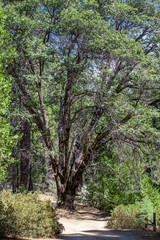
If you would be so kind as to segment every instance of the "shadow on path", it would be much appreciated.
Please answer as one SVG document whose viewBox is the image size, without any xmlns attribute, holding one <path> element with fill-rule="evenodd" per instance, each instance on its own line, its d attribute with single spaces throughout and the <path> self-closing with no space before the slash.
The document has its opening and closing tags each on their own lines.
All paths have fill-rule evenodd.
<svg viewBox="0 0 160 240">
<path fill-rule="evenodd" d="M 120 231 L 114 230 L 92 230 L 88 231 L 84 231 L 80 233 L 74 234 L 65 234 L 61 236 L 61 239 L 68 240 L 145 240 L 145 239 L 138 236 L 138 231 L 130 231 L 124 230 Z"/>
</svg>

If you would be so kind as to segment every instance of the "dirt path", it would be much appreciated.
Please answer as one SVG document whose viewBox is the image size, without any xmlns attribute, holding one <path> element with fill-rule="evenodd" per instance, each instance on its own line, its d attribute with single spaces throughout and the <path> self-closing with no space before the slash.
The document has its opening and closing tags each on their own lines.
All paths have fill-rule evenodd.
<svg viewBox="0 0 160 240">
<path fill-rule="evenodd" d="M 79 205 L 79 207 L 76 212 L 70 212 L 59 210 L 56 212 L 58 213 L 60 218 L 60 222 L 64 225 L 65 229 L 61 235 L 60 238 L 63 240 L 118 240 L 146 240 L 144 239 L 153 240 L 160 240 L 160 233 L 156 233 L 151 231 L 117 231 L 111 230 L 106 228 L 106 220 L 107 220 L 102 212 L 98 210 L 97 209 L 82 205 L 83 206 Z M 40 194 L 40 199 L 43 200 L 51 200 L 53 203 L 54 206 L 56 202 L 56 199 L 52 196 L 49 194 Z M 52 239 L 37 239 L 40 240 L 54 240 Z M 143 239 L 142 237 L 138 237 L 138 235 L 143 236 Z M 37 240 L 35 239 L 29 239 L 32 240 Z"/>
<path fill-rule="evenodd" d="M 145 239 L 137 236 L 137 232 L 133 231 L 118 231 L 110 230 L 106 228 L 106 222 L 107 220 L 103 214 L 103 213 L 96 209 L 90 207 L 90 208 L 86 207 L 82 206 L 84 207 L 79 208 L 77 212 L 70 212 L 59 210 L 58 213 L 60 217 L 60 221 L 64 226 L 65 230 L 63 232 L 60 237 L 60 239 L 69 240 L 122 240 L 143 240 Z"/>
</svg>

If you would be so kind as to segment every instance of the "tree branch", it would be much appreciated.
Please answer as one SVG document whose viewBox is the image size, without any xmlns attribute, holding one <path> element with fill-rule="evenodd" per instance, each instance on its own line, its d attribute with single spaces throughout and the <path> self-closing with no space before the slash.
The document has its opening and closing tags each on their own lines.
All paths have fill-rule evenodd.
<svg viewBox="0 0 160 240">
<path fill-rule="evenodd" d="M 71 120 L 72 124 L 73 123 L 78 113 L 79 113 L 84 110 L 91 108 L 95 108 L 96 106 L 94 104 L 93 106 L 89 106 L 83 107 L 75 112 L 72 119 Z"/>
</svg>

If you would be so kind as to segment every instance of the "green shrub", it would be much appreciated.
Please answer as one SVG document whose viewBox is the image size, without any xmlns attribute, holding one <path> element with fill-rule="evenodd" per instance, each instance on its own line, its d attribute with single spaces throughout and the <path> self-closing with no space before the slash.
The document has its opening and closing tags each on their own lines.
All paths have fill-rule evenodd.
<svg viewBox="0 0 160 240">
<path fill-rule="evenodd" d="M 152 218 L 153 212 L 153 205 L 151 201 L 148 199 L 146 198 L 142 200 L 144 201 L 138 202 L 136 204 L 122 205 L 117 206 L 112 212 L 110 221 L 108 223 L 108 227 L 115 229 L 139 229 L 144 228 L 148 218 Z"/>
<path fill-rule="evenodd" d="M 149 198 L 154 205 L 154 211 L 157 215 L 156 220 L 157 218 L 157 226 L 160 230 L 160 193 L 159 186 L 155 184 L 155 186 L 153 187 L 154 184 L 151 181 L 148 176 L 145 176 L 145 177 L 142 182 L 141 184 L 142 192 L 143 190 L 143 195 Z M 150 216 L 151 221 L 153 217 L 154 216 Z"/>
<path fill-rule="evenodd" d="M 0 193 L 0 235 L 2 236 L 9 235 L 29 237 L 53 237 L 58 235 L 61 231 L 62 225 L 58 223 L 58 220 L 52 205 L 51 201 L 40 201 L 38 197 L 38 192 L 33 194 L 31 193 L 25 194 L 23 193 L 13 194 L 9 191 L 4 191 Z"/>
<path fill-rule="evenodd" d="M 133 204 L 137 201 L 139 201 L 142 199 L 142 195 L 140 191 L 139 192 L 133 191 L 135 192 L 127 191 L 122 191 L 119 186 L 119 184 L 116 180 L 112 179 L 112 181 L 108 179 L 106 181 L 106 185 L 100 181 L 89 182 L 87 185 L 87 188 L 84 194 L 85 194 L 86 200 L 87 198 L 90 204 L 91 205 L 100 209 L 104 210 L 107 215 L 110 215 L 110 212 L 117 206 L 121 204 L 127 205 L 128 204 Z"/>
</svg>

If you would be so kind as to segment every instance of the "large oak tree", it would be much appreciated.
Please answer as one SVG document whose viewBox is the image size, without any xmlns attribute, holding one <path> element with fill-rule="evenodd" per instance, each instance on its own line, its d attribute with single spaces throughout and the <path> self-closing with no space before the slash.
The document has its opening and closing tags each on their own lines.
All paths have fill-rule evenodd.
<svg viewBox="0 0 160 240">
<path fill-rule="evenodd" d="M 142 1 L 130 0 L 123 1 L 107 0 L 56 0 L 26 0 L 22 1 L 3 1 L 8 17 L 6 24 L 12 36 L 17 53 L 13 63 L 8 70 L 12 75 L 17 91 L 17 97 L 20 97 L 22 103 L 32 117 L 42 135 L 45 144 L 48 150 L 56 181 L 59 204 L 66 207 L 72 208 L 74 199 L 83 174 L 89 162 L 99 154 L 106 150 L 111 143 L 118 141 L 126 141 L 141 144 L 151 144 L 155 150 L 158 145 L 158 133 L 146 124 L 159 114 L 155 107 L 159 102 L 159 42 L 159 3 L 155 0 L 151 1 L 147 0 Z"/>
</svg>

